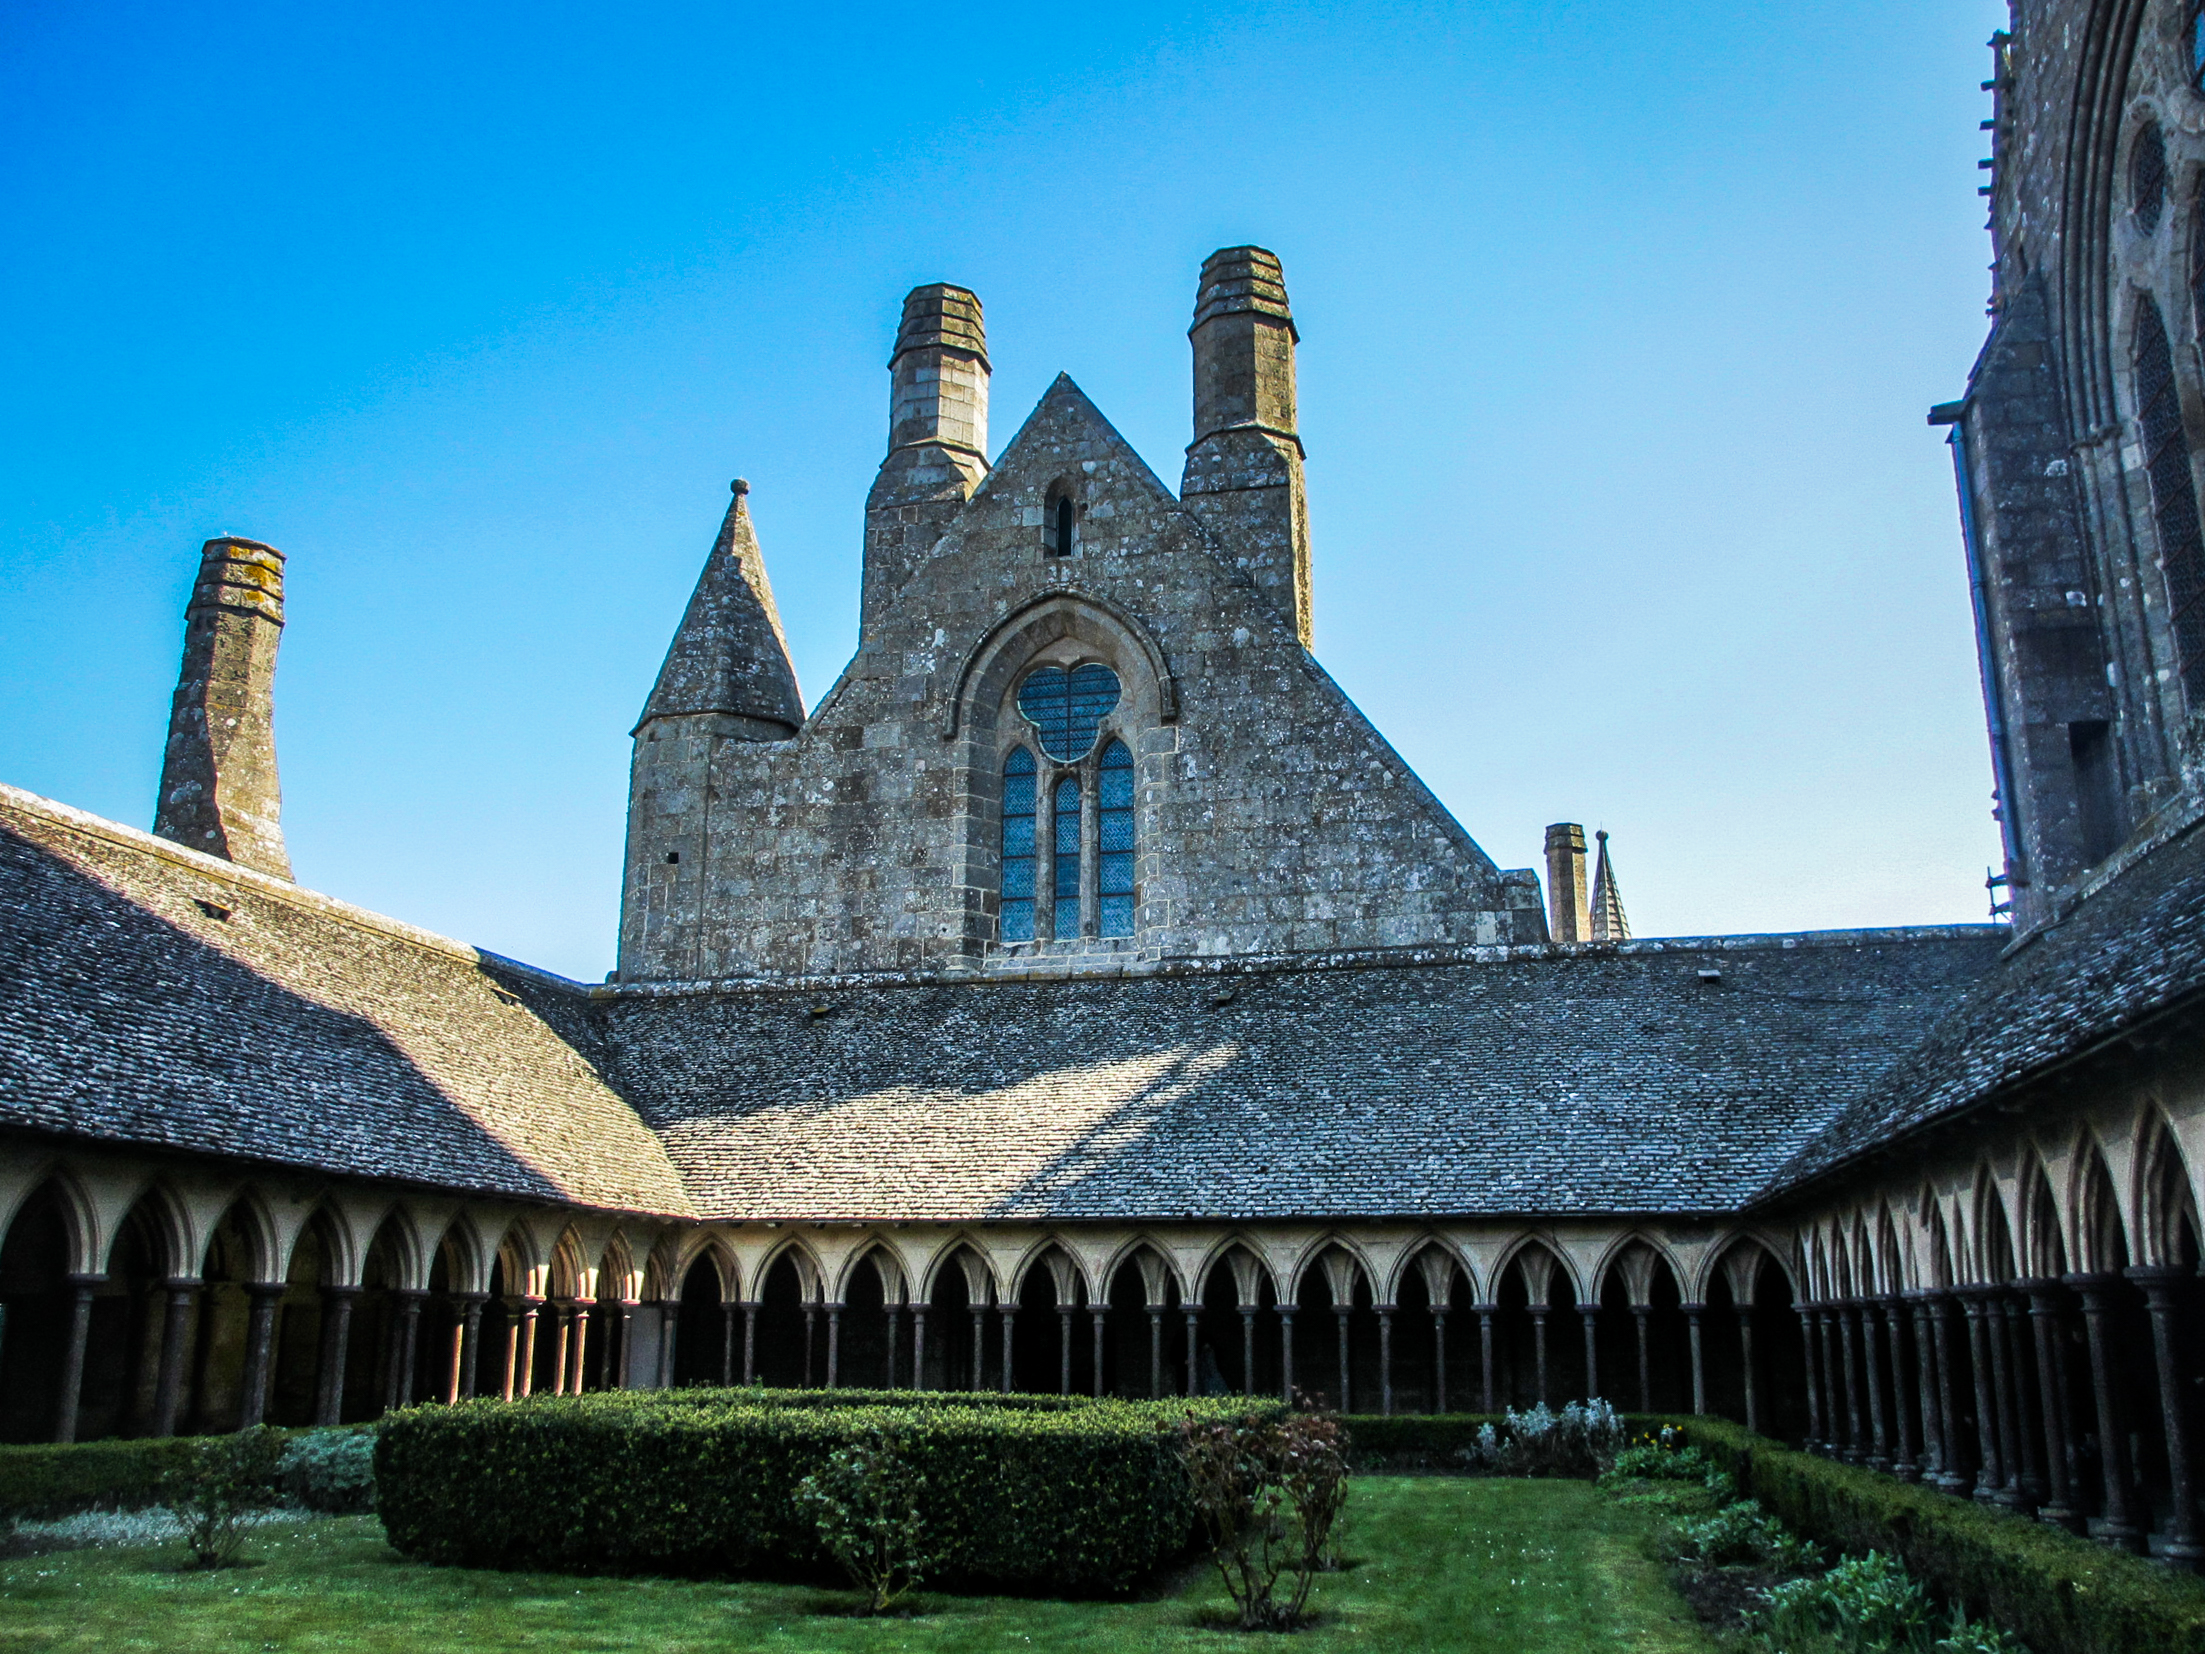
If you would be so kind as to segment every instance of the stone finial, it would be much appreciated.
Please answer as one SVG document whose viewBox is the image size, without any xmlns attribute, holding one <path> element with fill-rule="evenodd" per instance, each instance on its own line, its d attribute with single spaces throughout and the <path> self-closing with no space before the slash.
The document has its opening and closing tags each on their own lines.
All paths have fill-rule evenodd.
<svg viewBox="0 0 2205 1654">
<path fill-rule="evenodd" d="M 1216 251 L 1204 263 L 1190 335 L 1193 349 L 1193 435 L 1183 476 L 1182 499 L 1292 624 L 1306 647 L 1312 638 L 1308 526 L 1296 403 L 1295 349 L 1298 341 L 1278 258 L 1264 248 L 1245 246 Z"/>
<path fill-rule="evenodd" d="M 1589 904 L 1590 927 L 1589 939 L 1596 942 L 1618 942 L 1630 939 L 1631 931 L 1623 906 L 1607 848 L 1609 835 L 1604 829 L 1596 832 L 1597 850 Z"/>
<path fill-rule="evenodd" d="M 204 543 L 199 574 L 187 607 L 185 644 L 179 682 L 174 695 L 154 830 L 161 837 L 280 878 L 292 877 L 280 821 L 281 805 L 273 731 L 273 681 L 282 626 L 284 553 L 256 541 L 226 535 Z"/>
<path fill-rule="evenodd" d="M 748 482 L 736 478 L 721 528 L 637 728 L 660 718 L 712 713 L 739 721 L 740 738 L 783 741 L 797 732 L 805 713 L 763 558 L 747 508 Z"/>
<path fill-rule="evenodd" d="M 1546 827 L 1545 850 L 1548 875 L 1549 930 L 1552 942 L 1577 943 L 1587 940 L 1591 929 L 1586 874 L 1586 842 L 1581 824 L 1560 822 Z"/>
</svg>

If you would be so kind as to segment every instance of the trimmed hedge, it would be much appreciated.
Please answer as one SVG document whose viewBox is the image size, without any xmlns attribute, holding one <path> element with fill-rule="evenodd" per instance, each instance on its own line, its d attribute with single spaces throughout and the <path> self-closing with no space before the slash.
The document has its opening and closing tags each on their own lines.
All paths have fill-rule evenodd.
<svg viewBox="0 0 2205 1654">
<path fill-rule="evenodd" d="M 2013 1632 L 2037 1654 L 2205 1654 L 2205 1583 L 2007 1512 L 1992 1510 L 1916 1484 L 1787 1448 L 1726 1421 L 1702 1416 L 1664 1420 L 1731 1474 L 1743 1490 L 1798 1533 L 1856 1555 L 1872 1550 L 1896 1555 L 1927 1590 Z"/>
<path fill-rule="evenodd" d="M 48 1444 L 0 1446 L 0 1518 L 57 1516 L 95 1508 L 138 1508 L 160 1503 L 165 1476 L 187 1465 L 197 1450 L 198 1438 L 170 1438 L 106 1440 L 70 1445 Z"/>
<path fill-rule="evenodd" d="M 631 1571 L 701 1573 L 814 1571 L 831 1565 L 795 1500 L 796 1485 L 837 1446 L 868 1429 L 893 1429 L 925 1481 L 921 1512 L 944 1553 L 934 1579 L 1076 1593 L 1120 1591 L 1188 1547 L 1195 1522 L 1179 1448 L 1178 1429 L 1190 1409 L 1202 1415 L 1281 1411 L 1277 1403 L 1088 1401 L 967 1394 L 691 1390 L 471 1402 L 406 1410 L 384 1419 L 376 1453 L 378 1509 L 393 1546 L 427 1562 L 572 1572 Z"/>
</svg>

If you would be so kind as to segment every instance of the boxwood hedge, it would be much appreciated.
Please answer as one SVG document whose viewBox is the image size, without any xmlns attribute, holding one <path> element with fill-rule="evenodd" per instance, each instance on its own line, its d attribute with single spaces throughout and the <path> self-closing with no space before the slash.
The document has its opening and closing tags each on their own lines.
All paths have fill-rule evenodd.
<svg viewBox="0 0 2205 1654">
<path fill-rule="evenodd" d="M 1186 1413 L 1277 1411 L 1275 1403 L 1179 1401 L 1143 1403 L 986 1395 L 694 1389 L 411 1408 L 385 1418 L 377 1446 L 378 1511 L 396 1549 L 429 1562 L 560 1571 L 807 1572 L 827 1565 L 815 1532 L 794 1501 L 795 1486 L 838 1445 L 867 1430 L 893 1430 L 926 1481 L 921 1511 L 943 1552 L 935 1580 L 1080 1594 L 1122 1590 L 1189 1545 L 1194 1523 L 1177 1437 Z"/>
<path fill-rule="evenodd" d="M 2032 1521 L 1884 1475 L 1787 1448 L 1726 1421 L 1701 1416 L 1670 1420 L 1784 1523 L 1808 1537 L 1857 1555 L 1872 1550 L 1896 1555 L 1930 1592 L 2010 1629 L 2037 1654 L 2205 1654 L 2205 1583 Z"/>
</svg>

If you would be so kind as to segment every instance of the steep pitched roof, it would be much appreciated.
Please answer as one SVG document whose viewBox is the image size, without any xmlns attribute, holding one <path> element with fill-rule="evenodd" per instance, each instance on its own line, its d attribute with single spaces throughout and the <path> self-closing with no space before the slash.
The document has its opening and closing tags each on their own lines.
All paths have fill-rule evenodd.
<svg viewBox="0 0 2205 1654">
<path fill-rule="evenodd" d="M 2004 935 L 1989 926 L 1513 950 L 1487 962 L 1169 974 L 1112 981 L 606 993 L 607 1042 L 626 1094 L 663 1139 L 707 1217 L 833 1221 L 1118 1220 L 1711 1211 L 1734 1208 L 1918 1038 L 1992 960 Z"/>
<path fill-rule="evenodd" d="M 331 1173 L 657 1214 L 688 1214 L 692 1205 L 662 1147 L 601 1075 L 585 997 L 510 963 L 233 865 L 3 786 L 0 793 L 0 1126 L 319 1169 Z"/>
<path fill-rule="evenodd" d="M 2160 1014 L 2205 996 L 2205 825 L 2197 825 L 2117 871 L 2062 916 L 2019 941 L 1884 1077 L 1778 1167 L 1764 1194 L 1775 1195 L 1834 1170 L 1860 1155 L 1960 1114 Z"/>
<path fill-rule="evenodd" d="M 803 704 L 763 560 L 747 508 L 748 484 L 738 479 L 719 533 L 639 722 L 663 716 L 719 712 L 777 723 L 792 733 L 803 723 Z"/>
</svg>

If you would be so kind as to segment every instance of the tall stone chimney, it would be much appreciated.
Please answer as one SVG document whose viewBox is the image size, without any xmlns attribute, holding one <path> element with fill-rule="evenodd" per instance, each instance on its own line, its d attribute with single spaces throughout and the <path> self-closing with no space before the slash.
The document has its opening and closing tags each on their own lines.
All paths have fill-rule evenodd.
<svg viewBox="0 0 2205 1654">
<path fill-rule="evenodd" d="M 868 497 L 861 625 L 870 625 L 985 477 L 990 370 L 980 300 L 966 288 L 939 283 L 917 287 L 907 294 L 891 365 L 890 449 Z"/>
<path fill-rule="evenodd" d="M 1263 248 L 1243 246 L 1213 252 L 1203 266 L 1193 325 L 1194 426 L 1182 483 L 1182 503 L 1209 527 L 1234 559 L 1278 607 L 1306 648 L 1312 641 L 1311 584 L 1302 445 L 1297 433 L 1295 350 L 1298 340 L 1278 258 Z"/>
<path fill-rule="evenodd" d="M 1545 841 L 1547 872 L 1550 940 L 1559 943 L 1578 943 L 1590 939 L 1589 893 L 1586 881 L 1586 840 L 1581 824 L 1560 823 L 1547 826 Z"/>
<path fill-rule="evenodd" d="M 188 605 L 182 669 L 173 702 L 154 832 L 175 842 L 287 880 L 291 871 L 280 822 L 281 803 L 273 733 L 273 679 L 284 616 L 282 594 L 284 555 L 272 547 L 243 538 L 221 537 L 205 542 L 198 578 Z"/>
</svg>

